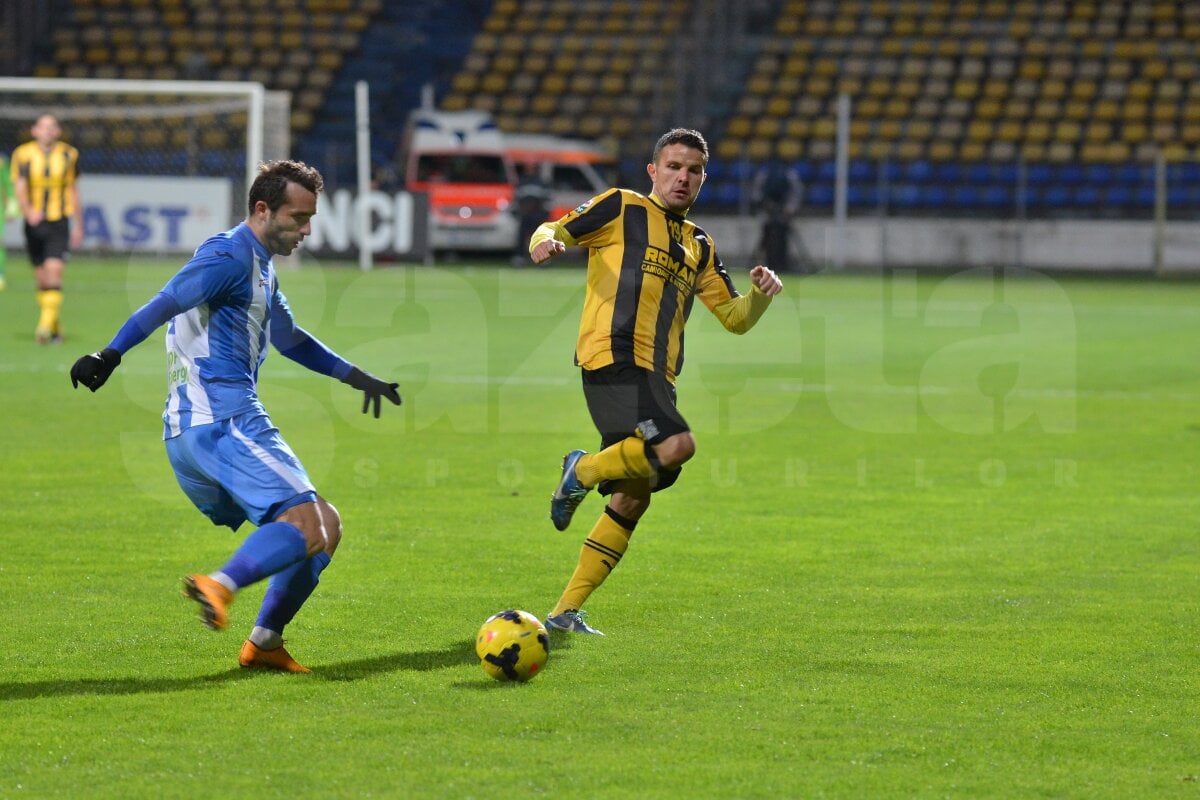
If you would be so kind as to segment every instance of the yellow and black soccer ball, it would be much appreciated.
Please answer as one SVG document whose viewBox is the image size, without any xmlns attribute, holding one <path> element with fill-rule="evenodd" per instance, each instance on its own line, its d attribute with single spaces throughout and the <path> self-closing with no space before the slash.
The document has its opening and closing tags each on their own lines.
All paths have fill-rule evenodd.
<svg viewBox="0 0 1200 800">
<path fill-rule="evenodd" d="M 526 611 L 509 609 L 490 616 L 480 628 L 476 642 L 476 651 L 483 669 L 496 680 L 526 682 L 544 670 L 549 655 L 549 637 L 543 624 L 536 616 Z"/>
</svg>

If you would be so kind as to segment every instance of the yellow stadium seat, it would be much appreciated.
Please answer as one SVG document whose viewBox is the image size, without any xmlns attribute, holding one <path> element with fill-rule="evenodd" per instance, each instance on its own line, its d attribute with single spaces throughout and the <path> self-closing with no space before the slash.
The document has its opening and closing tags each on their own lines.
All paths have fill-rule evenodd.
<svg viewBox="0 0 1200 800">
<path fill-rule="evenodd" d="M 1016 142 L 1020 141 L 1023 131 L 1023 126 L 1021 122 L 1016 120 L 1003 120 L 997 124 L 995 134 L 996 140 L 1007 142 Z"/>
<path fill-rule="evenodd" d="M 765 160 L 771 157 L 773 146 L 773 141 L 762 139 L 753 139 L 749 141 L 747 149 L 747 155 L 749 159 L 758 161 Z"/>
<path fill-rule="evenodd" d="M 958 147 L 955 141 L 944 139 L 938 139 L 929 143 L 927 153 L 930 160 L 943 162 L 954 160 L 958 154 Z"/>
<path fill-rule="evenodd" d="M 756 121 L 753 128 L 753 137 L 774 139 L 779 136 L 782 128 L 780 119 L 768 117 L 763 117 Z"/>
<path fill-rule="evenodd" d="M 1139 122 L 1127 122 L 1122 126 L 1121 133 L 1121 140 L 1131 144 L 1136 144 L 1147 140 L 1149 136 L 1149 131 L 1146 125 Z"/>
<path fill-rule="evenodd" d="M 750 119 L 743 117 L 735 117 L 729 124 L 726 135 L 740 139 L 748 138 L 751 132 L 753 123 Z"/>
<path fill-rule="evenodd" d="M 876 97 L 871 96 L 858 98 L 855 102 L 853 112 L 857 117 L 868 119 L 873 119 L 881 116 L 883 112 L 883 103 Z"/>
<path fill-rule="evenodd" d="M 1031 107 L 1030 103 L 1027 99 L 1014 97 L 1009 99 L 1005 102 L 1004 109 L 1004 117 L 1008 119 L 1019 120 L 1023 120 L 1029 117 L 1031 113 Z"/>
<path fill-rule="evenodd" d="M 980 142 L 963 141 L 959 147 L 959 158 L 964 161 L 973 162 L 983 160 L 987 154 L 987 144 Z"/>
<path fill-rule="evenodd" d="M 1054 131 L 1053 136 L 1056 141 L 1075 142 L 1081 139 L 1082 133 L 1082 127 L 1077 121 L 1064 119 L 1059 121 L 1054 127 Z"/>
<path fill-rule="evenodd" d="M 991 140 L 995 133 L 995 127 L 992 122 L 985 120 L 978 119 L 972 121 L 967 125 L 966 132 L 966 138 L 969 141 L 984 142 Z"/>
<path fill-rule="evenodd" d="M 1152 107 L 1150 117 L 1154 122 L 1174 122 L 1180 117 L 1180 110 L 1179 106 L 1176 102 L 1164 100 L 1155 102 Z"/>
<path fill-rule="evenodd" d="M 1063 113 L 1066 118 L 1078 121 L 1086 120 L 1091 114 L 1091 108 L 1088 102 L 1080 100 L 1068 100 L 1063 107 Z"/>
<path fill-rule="evenodd" d="M 981 93 L 984 98 L 995 99 L 1007 97 L 1011 91 L 1011 85 L 1010 81 L 1000 78 L 990 78 L 984 82 Z"/>
<path fill-rule="evenodd" d="M 1051 138 L 1052 130 L 1051 124 L 1045 120 L 1030 120 L 1025 125 L 1025 140 L 1031 142 L 1046 142 Z"/>
<path fill-rule="evenodd" d="M 740 155 L 741 142 L 727 137 L 718 142 L 716 149 L 716 154 L 719 160 L 724 161 L 730 161 L 738 159 Z"/>
<path fill-rule="evenodd" d="M 903 131 L 903 122 L 893 119 L 880 120 L 876 128 L 876 136 L 883 140 L 890 141 L 894 141 L 900 138 Z"/>
<path fill-rule="evenodd" d="M 1150 134 L 1152 139 L 1162 144 L 1167 145 L 1174 142 L 1178 139 L 1179 133 L 1178 126 L 1171 122 L 1160 122 L 1154 124 L 1151 129 Z"/>
<path fill-rule="evenodd" d="M 1149 113 L 1149 108 L 1147 103 L 1143 102 L 1127 101 L 1121 107 L 1121 114 L 1124 119 L 1128 121 L 1138 121 L 1146 119 Z"/>
<path fill-rule="evenodd" d="M 1061 104 L 1058 100 L 1052 99 L 1040 99 L 1035 104 L 1032 111 L 1033 116 L 1042 119 L 1057 119 L 1061 113 Z"/>
<path fill-rule="evenodd" d="M 804 146 L 801 140 L 784 138 L 778 141 L 776 145 L 776 156 L 786 161 L 793 161 L 802 157 L 804 153 Z"/>
<path fill-rule="evenodd" d="M 1041 96 L 1045 98 L 1058 99 L 1064 98 L 1067 94 L 1067 90 L 1065 82 L 1059 79 L 1048 79 L 1042 82 L 1041 91 Z"/>
</svg>

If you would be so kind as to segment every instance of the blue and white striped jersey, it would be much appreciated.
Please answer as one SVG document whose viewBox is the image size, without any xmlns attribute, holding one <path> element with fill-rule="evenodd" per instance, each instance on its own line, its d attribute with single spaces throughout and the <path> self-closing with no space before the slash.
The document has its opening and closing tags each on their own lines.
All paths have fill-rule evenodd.
<svg viewBox="0 0 1200 800">
<path fill-rule="evenodd" d="M 284 295 L 280 292 L 270 253 L 245 223 L 210 238 L 199 247 L 189 262 L 161 290 L 184 310 L 170 320 L 166 335 L 168 366 L 168 395 L 164 413 L 164 438 L 171 439 L 193 426 L 224 420 L 247 411 L 263 409 L 257 394 L 258 371 L 266 356 L 273 325 L 285 337 L 296 331 L 294 319 Z"/>
</svg>

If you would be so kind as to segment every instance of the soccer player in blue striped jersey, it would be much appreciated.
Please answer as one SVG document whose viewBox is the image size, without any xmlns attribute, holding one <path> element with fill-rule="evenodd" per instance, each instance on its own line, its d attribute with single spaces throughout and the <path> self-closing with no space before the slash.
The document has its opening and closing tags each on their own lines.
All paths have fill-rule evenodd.
<svg viewBox="0 0 1200 800">
<path fill-rule="evenodd" d="M 289 255 L 310 232 L 323 182 L 318 170 L 294 160 L 263 163 L 249 193 L 247 218 L 235 228 L 208 239 L 155 297 L 130 317 L 105 349 L 80 357 L 70 371 L 72 383 L 97 391 L 120 363 L 122 355 L 165 323 L 169 391 L 163 418 L 167 454 L 183 491 L 212 522 L 235 530 L 247 520 L 258 526 L 217 572 L 186 576 L 183 593 L 199 605 L 201 622 L 215 631 L 227 627 L 229 607 L 240 588 L 270 578 L 256 623 L 238 657 L 242 666 L 308 673 L 283 647 L 282 632 L 311 594 L 340 542 L 342 530 L 338 511 L 317 492 L 301 463 L 271 422 L 257 394 L 258 373 L 270 344 L 293 361 L 364 392 L 363 413 L 371 407 L 378 418 L 382 397 L 399 406 L 398 384 L 380 380 L 341 358 L 298 325 L 279 286 L 272 255 Z"/>
</svg>

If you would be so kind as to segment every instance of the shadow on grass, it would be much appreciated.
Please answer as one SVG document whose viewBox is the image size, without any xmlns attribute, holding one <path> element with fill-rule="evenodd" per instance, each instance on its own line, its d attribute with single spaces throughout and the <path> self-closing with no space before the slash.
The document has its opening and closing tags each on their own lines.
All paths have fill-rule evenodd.
<svg viewBox="0 0 1200 800">
<path fill-rule="evenodd" d="M 436 651 L 395 653 L 313 667 L 313 677 L 321 680 L 348 681 L 358 680 L 382 673 L 398 671 L 427 671 L 474 663 L 476 659 L 474 638 Z"/>
<path fill-rule="evenodd" d="M 167 693 L 192 690 L 250 679 L 280 676 L 272 671 L 243 669 L 239 667 L 214 674 L 182 678 L 87 678 L 21 682 L 0 682 L 0 702 L 51 697 L 123 695 Z M 328 664 L 314 664 L 311 679 L 335 681 L 353 681 L 384 673 L 400 671 L 427 671 L 475 663 L 474 640 L 469 640 L 434 651 L 400 652 Z"/>
</svg>

